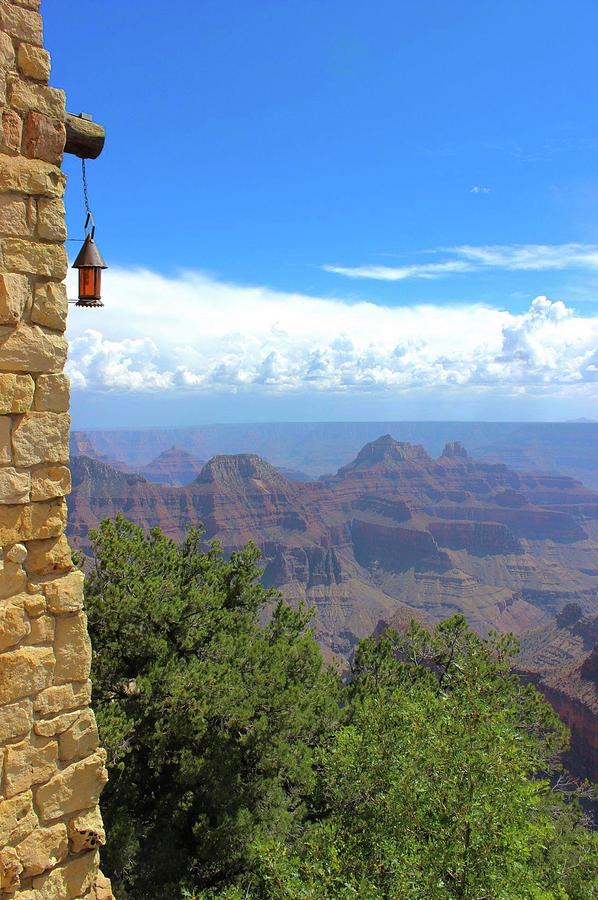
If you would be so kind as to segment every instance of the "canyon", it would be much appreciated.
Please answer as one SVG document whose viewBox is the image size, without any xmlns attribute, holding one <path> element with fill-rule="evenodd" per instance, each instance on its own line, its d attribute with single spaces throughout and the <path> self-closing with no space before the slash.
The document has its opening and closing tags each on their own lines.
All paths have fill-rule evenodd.
<svg viewBox="0 0 598 900">
<path fill-rule="evenodd" d="M 358 453 L 362 446 L 389 432 L 398 441 L 423 445 L 429 454 L 438 457 L 446 443 L 457 440 L 464 444 L 475 458 L 482 461 L 504 463 L 517 470 L 570 475 L 598 491 L 598 422 L 494 422 L 468 421 L 320 422 L 271 422 L 247 424 L 216 424 L 182 427 L 159 427 L 77 430 L 83 412 L 75 410 L 71 446 L 73 455 L 86 454 L 106 461 L 117 460 L 134 470 L 140 469 L 174 446 L 203 461 L 222 454 L 256 453 L 277 467 L 301 473 L 313 478 L 335 471 Z"/>
<path fill-rule="evenodd" d="M 264 583 L 279 589 L 288 601 L 314 607 L 314 633 L 327 659 L 345 668 L 358 641 L 386 625 L 403 629 L 413 619 L 430 624 L 460 612 L 481 635 L 493 629 L 514 632 L 523 642 L 517 671 L 540 687 L 572 730 L 575 770 L 598 779 L 598 652 L 595 648 L 598 613 L 598 493 L 569 475 L 517 471 L 502 463 L 474 460 L 460 442 L 451 440 L 435 458 L 423 446 L 384 436 L 365 444 L 350 463 L 316 480 L 294 480 L 255 453 L 217 455 L 201 466 L 188 452 L 171 448 L 142 472 L 132 471 L 130 463 L 78 455 L 72 459 L 73 490 L 69 500 L 69 537 L 74 545 L 89 551 L 88 531 L 103 518 L 121 512 L 145 528 L 156 526 L 178 541 L 190 526 L 203 525 L 207 539 L 217 538 L 227 554 L 251 540 L 262 550 Z M 176 483 L 176 478 L 194 478 L 187 484 Z"/>
</svg>

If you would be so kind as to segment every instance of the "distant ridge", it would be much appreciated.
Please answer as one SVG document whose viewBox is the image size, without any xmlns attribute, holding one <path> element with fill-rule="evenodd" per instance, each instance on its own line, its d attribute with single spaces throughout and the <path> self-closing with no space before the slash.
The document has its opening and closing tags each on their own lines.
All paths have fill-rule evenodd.
<svg viewBox="0 0 598 900">
<path fill-rule="evenodd" d="M 264 553 L 266 580 L 294 598 L 302 597 L 319 608 L 318 633 L 324 646 L 346 657 L 357 639 L 372 631 L 380 619 L 388 621 L 400 606 L 407 606 L 434 620 L 460 608 L 480 630 L 491 627 L 522 631 L 572 599 L 592 604 L 598 583 L 598 495 L 570 477 L 518 473 L 504 465 L 477 461 L 459 442 L 448 442 L 436 459 L 420 445 L 396 440 L 386 434 L 360 448 L 351 462 L 316 482 L 292 481 L 257 454 L 220 454 L 208 460 L 192 483 L 185 485 L 157 484 L 88 459 L 73 459 L 74 489 L 70 501 L 72 528 L 83 542 L 87 527 L 121 510 L 145 527 L 159 526 L 172 537 L 182 538 L 187 528 L 202 521 L 208 534 L 232 550 L 253 539 Z"/>
<path fill-rule="evenodd" d="M 238 454 L 234 455 L 218 455 L 207 462 L 196 479 L 196 484 L 214 484 L 220 487 L 226 487 L 231 485 L 242 488 L 249 481 L 258 481 L 262 484 L 279 489 L 288 487 L 288 480 L 275 468 L 256 454 Z"/>
<path fill-rule="evenodd" d="M 356 456 L 364 445 L 388 433 L 398 441 L 422 445 L 431 456 L 438 457 L 448 442 L 460 442 L 476 459 L 504 463 L 515 469 L 569 474 L 598 489 L 598 423 L 533 423 L 443 422 L 266 423 L 241 425 L 212 425 L 174 429 L 156 429 L 76 431 L 72 433 L 72 453 L 90 455 L 105 461 L 120 460 L 119 466 L 139 470 L 174 445 L 203 461 L 220 454 L 256 453 L 276 467 L 298 471 L 311 478 L 336 471 Z"/>
<path fill-rule="evenodd" d="M 374 466 L 386 466 L 400 464 L 410 461 L 428 461 L 430 458 L 423 446 L 395 440 L 391 435 L 387 434 L 365 445 L 359 452 L 353 461 L 340 469 L 338 474 L 347 473 L 356 469 Z"/>
<path fill-rule="evenodd" d="M 204 463 L 192 454 L 173 445 L 169 449 L 162 451 L 153 461 L 137 470 L 149 480 L 155 483 L 174 484 L 184 485 L 192 482 L 202 470 Z"/>
</svg>

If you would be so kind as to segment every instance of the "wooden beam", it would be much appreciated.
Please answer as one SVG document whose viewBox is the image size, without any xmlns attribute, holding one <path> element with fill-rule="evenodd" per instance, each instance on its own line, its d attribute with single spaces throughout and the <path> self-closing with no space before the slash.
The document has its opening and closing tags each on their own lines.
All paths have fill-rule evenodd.
<svg viewBox="0 0 598 900">
<path fill-rule="evenodd" d="M 86 159 L 96 159 L 102 152 L 105 141 L 105 128 L 89 118 L 82 115 L 75 115 L 67 112 L 65 120 L 66 134 L 65 152 Z"/>
</svg>

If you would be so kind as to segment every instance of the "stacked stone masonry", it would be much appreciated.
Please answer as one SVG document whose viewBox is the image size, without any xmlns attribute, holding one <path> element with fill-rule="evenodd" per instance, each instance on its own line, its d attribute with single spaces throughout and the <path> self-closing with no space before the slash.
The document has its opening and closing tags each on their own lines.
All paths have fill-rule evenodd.
<svg viewBox="0 0 598 900">
<path fill-rule="evenodd" d="M 106 779 L 105 752 L 99 748 L 89 682 L 91 652 L 83 604 L 83 576 L 74 566 L 64 533 L 70 478 L 68 466 L 69 388 L 65 374 L 67 297 L 63 282 L 67 272 L 66 237 L 63 197 L 65 178 L 60 168 L 65 142 L 65 98 L 63 92 L 48 86 L 51 60 L 43 47 L 42 24 L 38 0 L 0 0 L 0 723 L 0 895 L 30 900 L 107 900 L 112 897 L 110 883 L 98 870 L 99 848 L 106 840 L 97 802 Z"/>
</svg>

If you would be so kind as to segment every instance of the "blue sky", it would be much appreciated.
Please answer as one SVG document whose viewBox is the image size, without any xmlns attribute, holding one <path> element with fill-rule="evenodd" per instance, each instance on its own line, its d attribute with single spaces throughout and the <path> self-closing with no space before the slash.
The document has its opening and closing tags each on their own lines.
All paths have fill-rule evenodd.
<svg viewBox="0 0 598 900">
<path fill-rule="evenodd" d="M 598 8 L 594 2 L 455 0 L 341 0 L 182 0 L 168 7 L 153 0 L 54 0 L 45 4 L 46 43 L 53 56 L 52 83 L 67 90 L 69 110 L 90 112 L 108 128 L 106 150 L 88 169 L 99 244 L 109 263 L 103 312 L 72 311 L 70 328 L 76 424 L 156 424 L 173 416 L 177 422 L 329 418 L 598 418 L 598 117 L 596 104 Z M 69 234 L 76 238 L 82 231 L 79 161 L 67 157 Z M 539 295 L 558 303 L 531 305 Z"/>
</svg>

